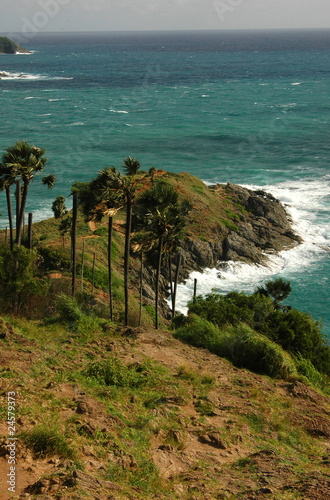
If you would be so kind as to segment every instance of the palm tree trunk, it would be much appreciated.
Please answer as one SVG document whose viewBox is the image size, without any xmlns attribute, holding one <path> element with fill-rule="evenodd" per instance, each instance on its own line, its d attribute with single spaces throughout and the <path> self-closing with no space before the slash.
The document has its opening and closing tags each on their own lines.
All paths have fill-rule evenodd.
<svg viewBox="0 0 330 500">
<path fill-rule="evenodd" d="M 174 295 L 173 286 L 172 275 L 171 258 L 171 252 L 169 252 L 168 259 L 169 273 L 170 289 L 171 295 L 172 309 L 173 307 L 173 301 Z"/>
<path fill-rule="evenodd" d="M 159 284 L 161 269 L 162 250 L 163 248 L 163 235 L 161 235 L 159 239 L 158 254 L 158 261 L 156 279 L 156 289 L 155 294 L 156 292 L 155 303 L 155 309 L 156 315 L 155 324 L 155 328 L 158 329 L 159 325 L 159 316 L 158 312 L 159 300 Z"/>
<path fill-rule="evenodd" d="M 16 236 L 16 243 L 19 247 L 21 243 L 22 228 L 23 218 L 24 216 L 27 197 L 29 184 L 29 180 L 28 180 L 24 182 L 22 198 L 21 200 L 19 212 L 19 216 L 17 221 Z"/>
<path fill-rule="evenodd" d="M 76 270 L 76 238 L 77 218 L 78 198 L 78 194 L 77 192 L 73 192 L 73 209 L 72 222 L 71 243 L 72 265 L 72 297 L 76 296 L 75 295 Z"/>
<path fill-rule="evenodd" d="M 128 312 L 129 308 L 128 285 L 129 262 L 130 240 L 131 231 L 132 209 L 132 201 L 128 196 L 127 203 L 127 216 L 126 225 L 125 244 L 124 267 L 124 282 L 125 304 L 125 326 L 128 326 Z"/>
<path fill-rule="evenodd" d="M 18 226 L 19 216 L 21 204 L 21 184 L 20 180 L 17 180 L 15 184 L 16 184 L 16 190 L 15 194 L 16 200 L 16 236 L 18 231 Z"/>
<path fill-rule="evenodd" d="M 83 241 L 82 257 L 81 270 L 81 292 L 83 292 L 83 285 L 84 269 L 85 251 L 85 241 Z"/>
<path fill-rule="evenodd" d="M 12 208 L 11 195 L 10 186 L 7 186 L 6 189 L 7 207 L 8 211 L 9 227 L 10 240 L 10 244 L 11 252 L 13 249 L 13 219 Z"/>
<path fill-rule="evenodd" d="M 29 211 L 28 218 L 28 249 L 31 250 L 32 250 L 32 224 L 33 214 L 30 212 Z"/>
<path fill-rule="evenodd" d="M 112 282 L 112 260 L 111 256 L 112 244 L 113 222 L 113 217 L 109 217 L 108 222 L 108 268 L 109 290 L 109 298 L 110 316 L 110 320 L 113 321 L 113 303 Z"/>
<path fill-rule="evenodd" d="M 142 310 L 143 292 L 143 250 L 141 250 L 141 257 L 140 276 L 140 299 L 139 318 L 139 327 L 141 326 L 142 322 Z"/>
<path fill-rule="evenodd" d="M 96 255 L 95 251 L 93 255 L 93 259 L 92 276 L 92 295 L 94 295 L 94 289 L 95 273 L 95 265 Z"/>
<path fill-rule="evenodd" d="M 176 296 L 178 280 L 180 269 L 182 260 L 182 256 L 183 255 L 179 254 L 178 261 L 175 274 L 174 289 L 172 305 L 172 317 L 173 319 L 175 315 L 176 301 Z"/>
</svg>

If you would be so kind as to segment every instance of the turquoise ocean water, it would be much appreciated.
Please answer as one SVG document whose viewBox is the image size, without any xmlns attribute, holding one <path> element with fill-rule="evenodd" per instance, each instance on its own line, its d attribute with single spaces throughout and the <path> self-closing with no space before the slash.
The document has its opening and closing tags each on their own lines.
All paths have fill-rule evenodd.
<svg viewBox="0 0 330 500">
<path fill-rule="evenodd" d="M 24 45 L 34 52 L 30 55 L 0 55 L 0 73 L 7 73 L 0 81 L 0 152 L 20 138 L 47 149 L 48 172 L 54 172 L 58 179 L 55 190 L 48 192 L 36 180 L 31 188 L 27 207 L 37 220 L 51 216 L 51 203 L 59 193 L 67 196 L 74 181 L 88 180 L 107 165 L 119 165 L 126 155 L 136 156 L 146 171 L 152 166 L 176 172 L 187 171 L 210 183 L 229 181 L 251 187 L 262 187 L 284 202 L 304 243 L 296 248 L 273 257 L 267 267 L 228 263 L 222 271 L 210 270 L 199 276 L 199 292 L 208 293 L 213 287 L 225 292 L 235 289 L 251 290 L 274 275 L 291 280 L 293 290 L 289 302 L 295 307 L 309 312 L 317 319 L 322 319 L 325 333 L 330 337 L 329 285 L 330 263 L 330 158 L 329 135 L 330 97 L 330 31 L 260 32 L 115 33 L 37 34 Z M 192 292 L 193 275 L 179 290 L 179 301 L 182 311 Z M 6 227 L 5 197 L 0 195 L 1 227 Z"/>
</svg>

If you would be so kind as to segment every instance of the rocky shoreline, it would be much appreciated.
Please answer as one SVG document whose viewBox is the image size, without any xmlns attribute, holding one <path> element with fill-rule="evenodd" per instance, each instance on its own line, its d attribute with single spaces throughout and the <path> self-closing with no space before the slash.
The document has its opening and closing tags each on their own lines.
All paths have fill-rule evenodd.
<svg viewBox="0 0 330 500">
<path fill-rule="evenodd" d="M 233 201 L 242 208 L 243 212 L 239 219 L 235 223 L 235 227 L 228 230 L 226 235 L 216 232 L 211 240 L 206 241 L 188 236 L 180 242 L 177 254 L 172 258 L 172 275 L 174 276 L 178 255 L 182 255 L 182 263 L 178 282 L 184 282 L 193 271 L 203 272 L 204 268 L 219 268 L 227 261 L 238 261 L 250 264 L 262 264 L 267 262 L 268 255 L 292 248 L 303 242 L 301 237 L 294 233 L 292 226 L 292 221 L 281 202 L 272 195 L 262 190 L 255 191 L 230 183 L 226 185 L 218 184 L 209 188 L 217 192 L 228 191 Z M 144 280 L 145 284 L 144 293 L 145 299 L 154 301 L 155 277 L 155 270 L 147 266 L 144 272 Z M 162 273 L 161 288 L 164 299 L 169 293 L 169 276 L 168 267 L 164 266 Z M 163 300 L 164 310 L 168 307 Z"/>
</svg>

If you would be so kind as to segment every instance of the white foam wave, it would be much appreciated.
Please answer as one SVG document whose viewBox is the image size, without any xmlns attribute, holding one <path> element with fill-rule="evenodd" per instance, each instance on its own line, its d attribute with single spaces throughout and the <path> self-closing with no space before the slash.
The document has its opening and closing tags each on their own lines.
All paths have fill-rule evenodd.
<svg viewBox="0 0 330 500">
<path fill-rule="evenodd" d="M 5 71 L 0 71 L 0 80 L 71 80 L 74 78 L 72 77 L 49 77 L 46 75 L 35 74 L 21 73 L 13 73 Z"/>
<path fill-rule="evenodd" d="M 35 53 L 35 51 L 31 50 L 28 52 L 18 52 L 20 51 L 15 52 L 15 55 L 25 55 L 29 56 Z"/>
<path fill-rule="evenodd" d="M 50 78 L 46 78 L 49 80 L 73 80 L 73 77 L 48 77 Z"/>
<path fill-rule="evenodd" d="M 65 126 L 71 127 L 78 126 L 82 126 L 87 125 L 83 122 L 73 122 L 75 123 L 68 124 Z"/>
<path fill-rule="evenodd" d="M 37 74 L 37 75 L 22 73 L 12 73 L 4 71 L 0 71 L 0 80 L 36 80 L 45 78 L 41 75 Z"/>
<path fill-rule="evenodd" d="M 122 110 L 115 110 L 111 108 L 110 110 L 109 108 L 109 112 L 117 113 L 128 114 L 128 111 Z"/>
<path fill-rule="evenodd" d="M 330 186 L 330 175 L 318 180 L 290 181 L 274 185 L 262 186 L 263 190 L 270 192 L 284 204 L 289 215 L 293 221 L 293 230 L 303 238 L 303 243 L 291 249 L 283 251 L 276 255 L 268 255 L 267 265 L 251 265 L 240 262 L 221 262 L 218 269 L 207 269 L 202 273 L 193 272 L 185 284 L 178 285 L 177 300 L 177 310 L 186 313 L 187 309 L 187 303 L 193 296 L 194 278 L 198 280 L 198 294 L 205 295 L 215 289 L 220 293 L 227 293 L 233 290 L 239 290 L 251 292 L 271 277 L 279 274 L 287 276 L 300 274 L 313 267 L 322 259 L 329 255 L 330 249 L 330 224 L 328 213 Z M 251 189 L 260 189 L 260 186 L 244 185 Z"/>
</svg>

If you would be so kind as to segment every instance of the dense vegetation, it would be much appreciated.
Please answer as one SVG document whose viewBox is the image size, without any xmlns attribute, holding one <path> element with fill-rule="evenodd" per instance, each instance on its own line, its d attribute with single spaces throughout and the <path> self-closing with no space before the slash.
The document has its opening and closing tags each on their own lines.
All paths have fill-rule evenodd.
<svg viewBox="0 0 330 500">
<path fill-rule="evenodd" d="M 14 42 L 8 38 L 6 37 L 0 37 L 0 54 L 3 53 L 10 54 L 14 54 L 17 52 L 25 51 Z"/>
<path fill-rule="evenodd" d="M 265 373 L 271 376 L 286 378 L 297 371 L 312 378 L 322 380 L 321 385 L 325 388 L 329 382 L 330 370 L 330 347 L 322 334 L 320 324 L 308 314 L 279 303 L 287 297 L 291 290 L 290 283 L 280 279 L 269 282 L 251 295 L 240 292 L 232 292 L 224 296 L 212 293 L 204 297 L 196 297 L 190 302 L 188 317 L 177 317 L 173 323 L 179 327 L 175 334 L 177 338 L 197 346 L 207 348 L 213 352 L 230 360 L 239 367 L 244 367 L 260 373 Z M 318 376 L 317 372 L 323 375 Z"/>
</svg>

